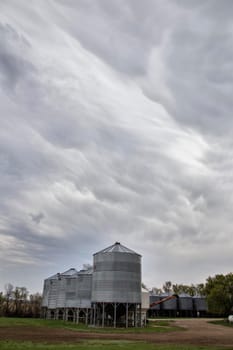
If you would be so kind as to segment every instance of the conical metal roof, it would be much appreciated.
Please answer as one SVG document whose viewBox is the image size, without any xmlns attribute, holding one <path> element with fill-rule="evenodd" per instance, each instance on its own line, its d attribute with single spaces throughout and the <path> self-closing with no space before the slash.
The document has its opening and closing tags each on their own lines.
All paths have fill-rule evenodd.
<svg viewBox="0 0 233 350">
<path fill-rule="evenodd" d="M 70 269 L 60 274 L 60 275 L 65 276 L 73 276 L 71 275 L 77 274 L 78 271 L 74 268 L 70 268 Z"/>
<path fill-rule="evenodd" d="M 56 273 L 56 274 L 51 276 L 46 279 L 47 280 L 54 280 L 58 279 L 62 276 L 73 276 L 78 274 L 78 271 L 74 268 L 69 268 L 71 269 L 64 271 L 66 272 L 60 273 Z"/>
<path fill-rule="evenodd" d="M 110 253 L 114 252 L 121 253 L 126 253 L 135 254 L 140 256 L 141 255 L 132 250 L 124 246 L 119 242 L 114 242 L 116 243 L 112 245 L 94 254 L 94 255 L 102 253 Z"/>
<path fill-rule="evenodd" d="M 186 293 L 182 293 L 178 295 L 180 296 L 178 297 L 183 298 L 191 298 L 191 295 Z"/>
<path fill-rule="evenodd" d="M 53 280 L 58 279 L 59 273 L 56 274 L 51 276 L 45 279 L 48 280 Z"/>
</svg>

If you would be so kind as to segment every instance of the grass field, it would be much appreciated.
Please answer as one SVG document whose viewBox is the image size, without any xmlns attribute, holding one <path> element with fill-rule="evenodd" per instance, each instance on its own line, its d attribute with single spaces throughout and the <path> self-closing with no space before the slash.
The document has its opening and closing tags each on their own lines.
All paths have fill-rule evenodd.
<svg viewBox="0 0 233 350">
<path fill-rule="evenodd" d="M 89 341 L 81 342 L 77 344 L 55 344 L 57 345 L 50 344 L 46 344 L 27 342 L 0 342 L 0 349 L 3 350 L 39 350 L 221 350 L 220 347 L 191 346 L 187 345 L 158 345 L 141 342 L 119 341 L 102 341 L 96 340 L 94 341 Z"/>
<path fill-rule="evenodd" d="M 209 321 L 211 322 L 209 323 L 221 325 L 229 327 L 233 329 L 233 323 L 229 323 L 225 318 L 224 320 L 213 321 Z"/>
<path fill-rule="evenodd" d="M 150 322 L 149 327 L 141 328 L 120 329 L 104 328 L 93 328 L 80 324 L 79 325 L 69 322 L 37 319 L 15 318 L 8 318 L 0 317 L 0 328 L 5 334 L 5 330 L 9 329 L 14 333 L 19 329 L 21 335 L 21 330 L 25 328 L 36 329 L 32 333 L 32 337 L 29 342 L 24 340 L 18 341 L 13 341 L 11 337 L 2 339 L 9 339 L 7 340 L 0 340 L 0 350 L 84 350 L 222 350 L 226 348 L 222 347 L 217 347 L 215 342 L 212 346 L 197 346 L 177 344 L 169 345 L 152 343 L 148 342 L 147 336 L 143 341 L 134 339 L 134 333 L 148 332 L 148 337 L 152 332 L 158 335 L 162 333 L 166 334 L 166 332 L 175 334 L 177 331 L 178 338 L 180 338 L 179 331 L 183 330 L 182 328 L 173 326 L 173 321 L 162 320 Z M 47 343 L 42 340 L 40 342 L 36 342 L 33 337 L 38 329 L 43 330 L 43 326 L 49 333 L 51 332 L 47 330 L 59 329 L 59 333 L 67 329 L 72 331 L 98 333 L 132 333 L 131 340 L 124 340 L 118 335 L 119 340 L 107 339 L 107 334 L 105 339 L 77 339 L 75 344 L 67 342 L 51 342 Z M 229 349 L 233 350 L 233 346 L 228 348 Z"/>
<path fill-rule="evenodd" d="M 103 333 L 142 333 L 149 332 L 147 333 L 153 332 L 151 333 L 159 332 L 157 333 L 172 331 L 178 331 L 183 329 L 180 327 L 174 326 L 172 321 L 167 321 L 163 320 L 159 321 L 154 321 L 150 322 L 148 326 L 139 328 L 115 328 L 89 327 L 81 323 L 77 324 L 70 322 L 51 320 L 38 319 L 22 318 L 12 318 L 0 317 L 0 326 L 28 326 L 43 327 L 62 328 L 75 330 L 84 332 Z"/>
</svg>

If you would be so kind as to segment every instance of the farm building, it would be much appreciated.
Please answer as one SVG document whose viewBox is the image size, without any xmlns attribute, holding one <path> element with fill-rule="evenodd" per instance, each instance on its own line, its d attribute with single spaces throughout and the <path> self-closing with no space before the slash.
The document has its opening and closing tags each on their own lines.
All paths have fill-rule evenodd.
<svg viewBox="0 0 233 350">
<path fill-rule="evenodd" d="M 73 268 L 45 279 L 44 284 L 42 307 L 43 318 L 71 320 L 78 323 L 82 321 L 89 325 L 100 326 L 123 326 L 127 327 L 132 326 L 140 326 L 145 320 L 145 310 L 149 305 L 149 293 L 141 290 L 141 256 L 130 249 L 117 242 L 111 246 L 98 252 L 93 255 L 93 267 L 88 266 L 79 271 Z"/>
</svg>

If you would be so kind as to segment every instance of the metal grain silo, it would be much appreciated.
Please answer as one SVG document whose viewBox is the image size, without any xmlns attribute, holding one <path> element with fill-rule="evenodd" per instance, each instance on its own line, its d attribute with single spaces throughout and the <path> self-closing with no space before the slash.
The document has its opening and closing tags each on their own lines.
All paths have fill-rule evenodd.
<svg viewBox="0 0 233 350">
<path fill-rule="evenodd" d="M 55 318 L 55 312 L 57 303 L 58 283 L 58 275 L 60 274 L 56 274 L 44 280 L 44 284 L 42 298 L 42 312 L 44 316 L 44 317 L 51 318 Z"/>
<path fill-rule="evenodd" d="M 92 291 L 92 302 L 95 308 L 99 309 L 97 313 L 94 312 L 94 318 L 97 316 L 99 324 L 101 318 L 102 325 L 104 325 L 107 317 L 107 322 L 111 323 L 111 320 L 115 327 L 117 320 L 128 327 L 129 318 L 129 314 L 133 312 L 133 326 L 137 323 L 137 314 L 141 304 L 141 256 L 117 242 L 115 244 L 93 255 L 93 268 Z"/>
<path fill-rule="evenodd" d="M 163 300 L 167 298 L 172 297 L 172 293 L 164 293 L 160 295 L 160 300 L 161 304 L 160 305 L 160 309 L 159 313 L 161 316 L 165 316 L 174 317 L 177 315 L 177 298 L 173 298 L 163 301 Z"/>
<path fill-rule="evenodd" d="M 44 282 L 42 297 L 42 308 L 46 308 L 48 307 L 48 303 L 50 288 L 50 283 L 49 279 L 45 279 Z"/>
<path fill-rule="evenodd" d="M 93 272 L 92 268 L 88 268 L 90 269 L 80 270 L 77 275 L 77 292 L 76 296 L 77 300 L 77 307 L 82 308 L 90 308 L 91 306 L 91 301 L 92 281 L 92 274 Z"/>
<path fill-rule="evenodd" d="M 195 311 L 197 316 L 200 316 L 205 315 L 208 310 L 207 301 L 206 302 L 206 297 L 202 296 L 194 296 L 193 299 L 193 303 L 194 311 Z"/>
<path fill-rule="evenodd" d="M 156 303 L 160 301 L 161 300 L 160 295 L 156 295 L 152 294 L 150 296 L 150 305 L 154 303 Z M 155 305 L 157 304 L 153 305 L 154 306 L 150 307 L 150 310 L 160 310 L 160 304 Z"/>
<path fill-rule="evenodd" d="M 185 293 L 181 293 L 180 295 L 179 293 L 179 299 L 178 297 L 179 303 L 179 310 L 180 316 L 192 316 L 193 314 L 193 299 L 190 295 Z"/>
<path fill-rule="evenodd" d="M 75 269 L 75 272 L 65 276 L 66 277 L 65 298 L 65 319 L 74 321 L 78 323 L 81 321 L 87 324 L 90 319 L 91 299 L 92 275 L 92 267 L 77 272 Z"/>
<path fill-rule="evenodd" d="M 171 310 L 176 311 L 177 309 L 177 299 L 175 298 L 173 299 L 171 299 L 161 303 L 160 306 L 161 304 L 161 309 L 164 310 Z M 164 293 L 160 295 L 160 300 L 162 300 L 167 297 L 170 296 L 172 296 L 172 293 Z"/>
<path fill-rule="evenodd" d="M 159 315 L 160 313 L 160 304 L 156 304 L 160 301 L 160 296 L 156 294 L 150 294 L 149 299 L 149 304 L 150 304 L 148 312 L 148 316 L 151 317 L 155 317 Z"/>
<path fill-rule="evenodd" d="M 70 269 L 64 272 L 59 275 L 59 285 L 57 301 L 57 307 L 60 308 L 64 308 L 75 307 L 75 304 L 74 304 L 76 296 L 77 275 L 78 271 L 74 268 L 70 268 Z"/>
</svg>

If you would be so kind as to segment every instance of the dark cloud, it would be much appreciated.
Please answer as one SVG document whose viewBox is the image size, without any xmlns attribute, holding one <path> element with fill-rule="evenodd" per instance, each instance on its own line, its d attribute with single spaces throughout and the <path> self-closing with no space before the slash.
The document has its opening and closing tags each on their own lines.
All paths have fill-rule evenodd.
<svg viewBox="0 0 233 350">
<path fill-rule="evenodd" d="M 145 74 L 147 69 L 147 62 L 152 48 L 160 43 L 163 37 L 166 27 L 174 16 L 172 2 L 169 7 L 167 1 L 156 2 L 149 0 L 143 3 L 139 1 L 120 1 L 116 4 L 108 1 L 96 1 L 94 5 L 92 1 L 80 1 L 79 6 L 74 2 L 68 2 L 61 0 L 56 3 L 56 10 L 68 31 L 72 35 L 86 48 L 119 71 L 131 76 L 140 76 Z M 91 30 L 86 29 L 91 27 Z"/>
<path fill-rule="evenodd" d="M 157 92 L 159 85 L 154 86 L 153 79 L 149 87 L 145 82 L 144 89 L 145 94 L 157 102 L 161 102 L 173 117 L 180 123 L 196 129 L 207 136 L 212 134 L 222 136 L 226 133 L 231 133 L 232 126 L 231 109 L 232 74 L 232 59 L 233 53 L 232 49 L 233 33 L 228 21 L 228 15 L 223 22 L 223 13 L 227 12 L 231 13 L 231 4 L 228 8 L 228 2 L 220 3 L 215 1 L 205 2 L 199 5 L 188 2 L 178 1 L 181 9 L 186 11 L 180 13 L 180 20 L 173 23 L 166 42 L 159 54 L 159 62 L 164 70 L 163 77 L 164 93 Z M 152 70 L 158 71 L 152 61 L 148 75 L 149 76 Z M 155 91 L 150 90 L 155 86 Z"/>
<path fill-rule="evenodd" d="M 36 222 L 38 225 L 44 217 L 45 217 L 43 213 L 34 214 L 30 213 L 29 215 L 32 219 L 32 221 Z"/>
<path fill-rule="evenodd" d="M 32 74 L 35 69 L 31 63 L 23 58 L 26 50 L 29 48 L 29 44 L 24 37 L 19 35 L 15 29 L 9 24 L 5 24 L 0 23 L 0 76 L 4 86 L 10 90 L 14 89 L 19 79 L 26 79 L 28 74 Z"/>
<path fill-rule="evenodd" d="M 41 289 L 43 278 L 73 266 L 79 268 L 85 263 L 91 263 L 93 253 L 116 241 L 120 241 L 143 255 L 143 279 L 148 286 L 158 285 L 170 279 L 178 283 L 199 283 L 211 274 L 228 272 L 232 248 L 231 240 L 232 176 L 231 98 L 232 82 L 232 32 L 228 16 L 222 20 L 229 4 L 224 2 L 221 11 L 217 2 L 181 1 L 86 1 L 41 1 L 39 9 L 34 3 L 12 1 L 1 3 L 0 49 L 1 103 L 0 154 L 1 183 L 0 224 L 0 266 L 4 266 L 1 283 L 24 284 L 33 289 Z"/>
</svg>

